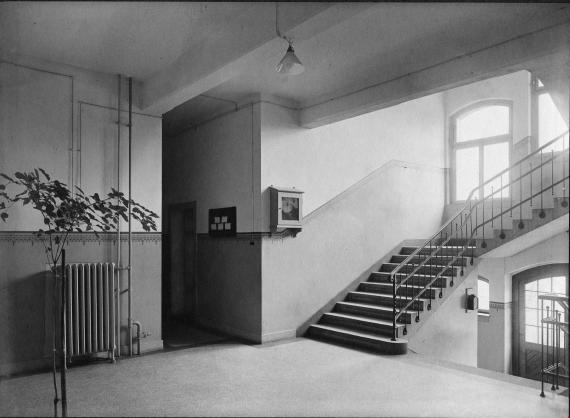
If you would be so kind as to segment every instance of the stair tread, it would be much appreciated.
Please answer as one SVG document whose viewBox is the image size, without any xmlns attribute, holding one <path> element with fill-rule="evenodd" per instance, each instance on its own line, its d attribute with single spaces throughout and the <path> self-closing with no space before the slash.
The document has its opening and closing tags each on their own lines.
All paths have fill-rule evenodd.
<svg viewBox="0 0 570 418">
<path fill-rule="evenodd" d="M 461 258 L 469 258 L 469 256 L 463 255 L 441 255 L 437 254 L 432 256 L 432 259 L 439 258 L 446 258 L 444 257 L 450 258 L 454 257 Z M 401 257 L 406 258 L 410 256 L 412 254 L 393 254 L 392 257 Z M 413 256 L 416 257 L 421 256 L 417 254 Z M 424 247 L 427 248 L 429 247 Z"/>
<path fill-rule="evenodd" d="M 443 246 L 441 248 L 446 249 L 450 249 L 469 248 L 477 248 L 474 246 L 466 246 L 468 247 L 460 246 Z M 411 246 L 404 246 L 401 248 L 412 248 L 416 249 L 421 248 L 427 248 L 429 247 Z"/>
<path fill-rule="evenodd" d="M 386 287 L 392 288 L 394 284 L 390 283 L 374 282 L 367 281 L 365 282 L 361 282 L 361 284 L 369 284 L 373 286 Z M 412 288 L 423 289 L 427 286 L 421 286 L 409 284 L 408 286 L 407 282 L 402 285 L 398 285 L 402 288 L 406 288 L 404 287 Z M 437 286 L 432 286 L 433 288 L 437 288 Z"/>
<path fill-rule="evenodd" d="M 352 291 L 348 293 L 367 295 L 376 296 L 385 296 L 391 298 L 392 298 L 393 294 L 385 294 L 368 292 L 360 291 Z M 396 295 L 397 300 L 398 299 L 403 299 L 410 300 L 413 298 L 411 297 L 400 295 Z M 423 297 L 420 297 L 420 299 L 424 299 Z M 427 296 L 425 299 L 428 299 Z"/>
<path fill-rule="evenodd" d="M 392 272 L 382 271 L 371 272 L 372 275 L 388 275 L 388 277 L 391 273 Z M 426 274 L 422 273 L 414 273 L 413 276 L 424 277 L 435 277 L 435 275 Z M 397 271 L 396 275 L 407 275 L 410 273 L 402 272 L 403 273 L 398 272 Z M 452 276 L 446 275 L 441 275 L 440 278 L 449 278 Z"/>
<path fill-rule="evenodd" d="M 393 322 L 392 321 L 373 318 L 358 315 L 342 313 L 334 312 L 329 312 L 324 314 L 331 316 L 340 317 L 344 318 L 357 320 L 370 323 L 381 325 L 392 326 Z M 403 324 L 397 324 L 396 327 L 403 327 Z"/>
<path fill-rule="evenodd" d="M 391 341 L 391 337 L 382 336 L 377 334 L 369 333 L 361 331 L 357 331 L 338 326 L 334 326 L 321 324 L 312 324 L 310 327 L 318 328 L 336 332 L 360 337 L 372 340 L 387 342 L 392 343 L 407 343 L 407 340 L 399 338 L 395 341 Z"/>
<path fill-rule="evenodd" d="M 337 302 L 337 304 L 352 306 L 357 307 L 368 308 L 376 310 L 381 311 L 393 312 L 393 308 L 380 305 L 369 304 L 360 302 L 342 301 L 341 302 Z M 399 312 L 399 309 L 396 309 L 397 312 Z"/>
<path fill-rule="evenodd" d="M 421 267 L 431 267 L 435 268 L 440 267 L 454 268 L 458 268 L 458 266 L 449 266 L 441 265 L 429 264 L 425 264 Z M 401 264 L 399 263 L 385 262 L 383 265 L 395 265 L 397 266 Z M 418 266 L 416 264 L 412 263 L 407 263 L 403 265 L 416 266 Z"/>
</svg>

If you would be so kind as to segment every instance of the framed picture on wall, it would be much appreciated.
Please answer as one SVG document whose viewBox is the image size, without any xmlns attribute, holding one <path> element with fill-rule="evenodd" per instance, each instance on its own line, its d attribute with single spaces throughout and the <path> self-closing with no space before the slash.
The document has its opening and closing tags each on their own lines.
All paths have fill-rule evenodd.
<svg viewBox="0 0 570 418">
<path fill-rule="evenodd" d="M 280 229 L 301 229 L 302 225 L 302 199 L 303 191 L 293 188 L 289 188 L 270 186 L 270 226 L 273 233 Z"/>
</svg>

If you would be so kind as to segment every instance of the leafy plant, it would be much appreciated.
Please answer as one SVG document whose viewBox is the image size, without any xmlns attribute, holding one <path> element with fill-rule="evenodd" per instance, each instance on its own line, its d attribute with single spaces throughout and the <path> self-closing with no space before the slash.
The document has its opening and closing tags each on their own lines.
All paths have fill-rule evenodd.
<svg viewBox="0 0 570 418">
<path fill-rule="evenodd" d="M 155 220 L 158 215 L 131 199 L 127 199 L 123 193 L 112 188 L 110 193 L 103 197 L 98 194 L 88 195 L 80 188 L 76 186 L 76 192 L 72 193 L 66 184 L 52 179 L 41 167 L 30 172 L 16 172 L 13 177 L 0 173 L 6 181 L 4 184 L 0 183 L 0 218 L 5 222 L 9 216 L 8 210 L 19 202 L 24 206 L 30 205 L 42 214 L 44 227 L 37 230 L 36 234 L 43 244 L 50 264 L 56 267 L 61 256 L 61 250 L 66 246 L 69 234 L 73 232 L 94 232 L 98 237 L 98 232 L 108 232 L 116 229 L 120 217 L 128 222 L 128 212 L 130 203 L 132 218 L 140 223 L 145 231 L 156 231 L 157 227 Z"/>
<path fill-rule="evenodd" d="M 114 189 L 103 198 L 99 194 L 87 195 L 81 188 L 77 187 L 75 193 L 71 192 L 67 185 L 57 180 L 52 180 L 45 170 L 39 168 L 29 172 L 16 172 L 13 177 L 0 173 L 5 182 L 0 184 L 0 219 L 5 222 L 9 217 L 9 209 L 20 202 L 24 206 L 30 205 L 42 214 L 44 226 L 35 233 L 44 245 L 47 259 L 54 277 L 57 278 L 58 265 L 70 233 L 93 231 L 98 237 L 98 232 L 108 232 L 116 228 L 120 219 L 128 220 L 129 208 L 133 219 L 139 222 L 145 231 L 156 231 L 157 227 L 155 220 L 158 215 L 131 199 L 125 198 L 124 194 Z M 65 369 L 66 359 L 63 338 L 61 344 L 61 400 L 58 396 L 56 380 L 56 346 L 54 329 L 53 352 L 53 364 L 52 369 L 55 395 L 54 402 L 54 416 L 57 416 L 57 403 L 62 400 L 62 416 L 67 417 L 67 400 L 65 378 Z M 59 308 L 61 315 L 61 329 L 64 329 L 65 300 L 62 296 L 62 303 Z M 54 282 L 54 307 L 57 302 L 56 280 Z M 54 308 L 54 327 L 56 323 L 57 312 Z"/>
</svg>

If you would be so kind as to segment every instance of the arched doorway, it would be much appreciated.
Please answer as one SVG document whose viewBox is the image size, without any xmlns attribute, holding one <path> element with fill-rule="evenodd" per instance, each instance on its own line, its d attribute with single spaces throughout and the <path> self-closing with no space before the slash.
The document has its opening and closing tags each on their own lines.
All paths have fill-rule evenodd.
<svg viewBox="0 0 570 418">
<path fill-rule="evenodd" d="M 536 380 L 540 380 L 541 360 L 541 338 L 540 334 L 541 312 L 538 294 L 553 293 L 565 294 L 568 298 L 569 286 L 568 264 L 553 264 L 541 266 L 526 270 L 513 276 L 512 284 L 513 288 L 513 318 L 512 339 L 513 343 L 512 356 L 512 369 L 514 375 Z M 558 305 L 556 309 L 561 310 Z"/>
</svg>

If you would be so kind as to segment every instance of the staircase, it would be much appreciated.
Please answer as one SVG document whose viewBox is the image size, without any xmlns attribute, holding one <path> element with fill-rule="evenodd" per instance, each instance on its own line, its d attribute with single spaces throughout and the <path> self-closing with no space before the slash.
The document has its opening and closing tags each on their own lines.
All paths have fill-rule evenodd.
<svg viewBox="0 0 570 418">
<path fill-rule="evenodd" d="M 551 141 L 496 175 L 472 191 L 462 209 L 420 246 L 404 246 L 365 281 L 360 283 L 346 294 L 344 300 L 337 302 L 332 311 L 324 314 L 317 323 L 310 326 L 306 336 L 389 354 L 404 354 L 407 350 L 407 337 L 416 332 L 469 274 L 476 264 L 476 258 L 548 223 L 568 214 L 567 184 L 569 180 L 568 167 L 568 132 Z"/>
</svg>

